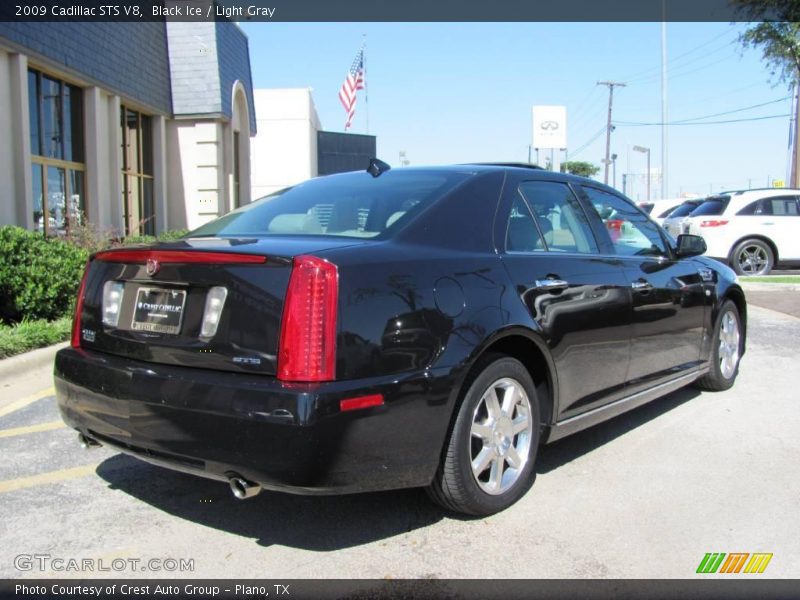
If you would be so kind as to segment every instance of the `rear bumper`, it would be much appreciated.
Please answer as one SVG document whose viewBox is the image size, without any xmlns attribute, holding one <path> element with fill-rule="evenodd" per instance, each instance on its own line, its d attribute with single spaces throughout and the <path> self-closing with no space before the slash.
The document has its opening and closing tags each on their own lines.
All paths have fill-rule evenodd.
<svg viewBox="0 0 800 600">
<path fill-rule="evenodd" d="M 92 439 L 160 465 L 218 480 L 238 476 L 257 482 L 265 488 L 298 493 L 347 493 L 429 485 L 436 469 L 452 409 L 452 374 L 427 371 L 391 377 L 315 384 L 284 384 L 270 377 L 145 363 L 96 352 L 67 348 L 56 354 L 55 385 L 59 409 L 66 423 Z M 378 393 L 384 394 L 385 405 L 346 413 L 339 412 L 340 399 Z"/>
</svg>

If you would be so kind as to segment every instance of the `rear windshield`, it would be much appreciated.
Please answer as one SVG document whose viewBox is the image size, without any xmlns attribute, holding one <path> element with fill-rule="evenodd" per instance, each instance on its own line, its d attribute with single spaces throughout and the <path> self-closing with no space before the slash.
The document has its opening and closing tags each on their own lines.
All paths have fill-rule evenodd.
<svg viewBox="0 0 800 600">
<path fill-rule="evenodd" d="M 721 197 L 709 198 L 691 212 L 690 216 L 717 216 L 722 215 L 730 199 L 730 196 L 719 196 Z"/>
<path fill-rule="evenodd" d="M 376 178 L 365 172 L 350 173 L 313 179 L 262 198 L 194 230 L 186 237 L 240 237 L 274 235 L 309 235 L 372 238 L 397 227 L 453 189 L 473 174 L 466 172 L 436 171 L 416 171 L 400 169 L 384 173 Z"/>
<path fill-rule="evenodd" d="M 658 218 L 664 218 L 671 215 L 679 206 L 672 206 L 658 215 Z"/>
<path fill-rule="evenodd" d="M 669 213 L 669 218 L 672 218 L 688 216 L 691 212 L 697 208 L 701 201 L 696 202 L 685 202 L 679 206 Z"/>
</svg>

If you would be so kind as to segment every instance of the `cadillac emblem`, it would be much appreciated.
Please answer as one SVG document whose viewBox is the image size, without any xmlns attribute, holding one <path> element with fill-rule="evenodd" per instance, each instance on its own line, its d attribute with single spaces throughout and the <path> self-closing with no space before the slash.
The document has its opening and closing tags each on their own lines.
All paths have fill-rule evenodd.
<svg viewBox="0 0 800 600">
<path fill-rule="evenodd" d="M 160 269 L 160 263 L 156 260 L 151 258 L 147 259 L 146 266 L 146 272 L 148 276 L 154 276 Z"/>
</svg>

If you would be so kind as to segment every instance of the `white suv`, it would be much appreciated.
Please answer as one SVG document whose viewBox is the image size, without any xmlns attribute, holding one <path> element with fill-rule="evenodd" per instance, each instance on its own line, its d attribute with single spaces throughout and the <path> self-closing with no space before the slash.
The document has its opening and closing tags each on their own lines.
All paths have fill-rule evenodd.
<svg viewBox="0 0 800 600">
<path fill-rule="evenodd" d="M 740 275 L 765 275 L 776 265 L 790 265 L 800 263 L 800 189 L 762 189 L 726 193 L 708 198 L 692 212 L 683 224 L 683 233 L 701 235 L 705 240 L 708 248 L 706 254 L 727 263 Z"/>
</svg>

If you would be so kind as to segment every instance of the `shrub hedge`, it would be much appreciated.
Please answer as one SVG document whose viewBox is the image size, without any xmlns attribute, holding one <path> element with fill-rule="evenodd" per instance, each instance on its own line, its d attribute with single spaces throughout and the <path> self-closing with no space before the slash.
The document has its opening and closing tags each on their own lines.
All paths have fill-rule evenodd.
<svg viewBox="0 0 800 600">
<path fill-rule="evenodd" d="M 47 238 L 41 234 L 13 226 L 2 226 L 0 230 L 0 321 L 13 324 L 22 320 L 52 320 L 71 314 L 82 273 L 90 252 L 103 247 L 147 243 L 177 239 L 187 232 L 183 231 L 167 232 L 156 237 L 148 236 L 139 236 L 113 241 L 96 237 L 90 240 L 85 236 L 73 241 L 56 238 Z"/>
<path fill-rule="evenodd" d="M 89 255 L 88 251 L 57 238 L 47 238 L 40 234 L 17 227 L 0 227 L 0 318 L 7 323 L 17 322 L 24 318 L 32 320 L 43 319 L 52 320 L 69 313 L 72 309 L 82 272 Z"/>
</svg>

